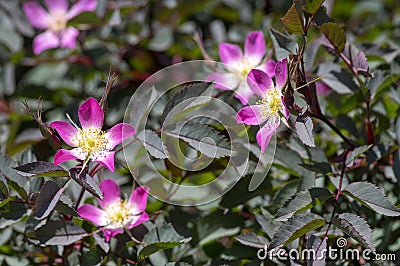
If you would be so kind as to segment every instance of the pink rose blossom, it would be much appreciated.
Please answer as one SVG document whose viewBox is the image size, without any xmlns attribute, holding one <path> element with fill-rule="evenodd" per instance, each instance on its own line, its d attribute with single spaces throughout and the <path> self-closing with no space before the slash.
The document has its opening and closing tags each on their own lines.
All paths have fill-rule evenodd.
<svg viewBox="0 0 400 266">
<path fill-rule="evenodd" d="M 251 70 L 248 76 L 247 81 L 249 86 L 253 92 L 253 93 L 262 97 L 260 101 L 255 105 L 246 106 L 239 111 L 236 118 L 237 123 L 243 123 L 247 125 L 260 125 L 265 123 L 258 132 L 256 136 L 257 141 L 261 148 L 261 151 L 264 152 L 268 145 L 271 138 L 280 124 L 281 119 L 287 120 L 289 117 L 289 111 L 284 104 L 283 97 L 281 90 L 285 85 L 287 78 L 287 72 L 286 59 L 277 63 L 275 69 L 275 85 L 269 76 L 261 70 L 255 69 Z"/>
<path fill-rule="evenodd" d="M 213 73 L 207 77 L 207 80 L 215 82 L 215 88 L 227 90 L 236 89 L 236 97 L 240 100 L 243 105 L 246 105 L 253 93 L 246 83 L 246 75 L 253 69 L 259 69 L 264 71 L 272 78 L 274 74 L 275 61 L 271 60 L 264 61 L 266 50 L 265 40 L 262 31 L 255 31 L 249 33 L 246 38 L 244 46 L 244 55 L 242 50 L 238 45 L 227 43 L 219 43 L 219 52 L 220 58 L 223 63 L 236 70 L 236 71 L 231 72 L 228 67 L 226 73 L 218 73 L 220 72 Z"/>
<path fill-rule="evenodd" d="M 101 228 L 105 236 L 106 241 L 109 242 L 111 238 L 118 234 L 124 233 L 124 229 L 131 229 L 150 219 L 148 215 L 145 211 L 147 202 L 148 193 L 149 189 L 146 187 L 140 187 L 134 190 L 127 201 L 123 201 L 120 196 L 120 187 L 111 179 L 106 179 L 101 182 L 100 186 L 103 196 L 103 200 L 98 200 L 101 209 L 89 204 L 86 204 L 80 207 L 77 211 L 80 216 L 85 219 L 90 221 Z"/>
<path fill-rule="evenodd" d="M 76 39 L 79 33 L 77 29 L 71 26 L 67 26 L 67 22 L 82 12 L 95 10 L 97 4 L 97 0 L 80 0 L 68 10 L 68 0 L 45 0 L 45 4 L 47 8 L 48 12 L 44 9 L 35 1 L 30 1 L 23 3 L 23 9 L 29 21 L 33 27 L 44 30 L 47 30 L 35 37 L 33 41 L 33 51 L 35 54 L 39 54 L 43 51 L 51 48 L 64 47 L 75 48 L 76 44 Z"/>
<path fill-rule="evenodd" d="M 111 171 L 114 171 L 114 156 L 115 152 L 112 149 L 126 139 L 136 133 L 135 129 L 131 125 L 124 123 L 120 123 L 114 126 L 107 132 L 101 130 L 103 125 L 104 117 L 104 113 L 99 104 L 94 98 L 89 98 L 78 108 L 78 116 L 82 128 L 78 128 L 75 124 L 71 124 L 64 121 L 55 121 L 49 124 L 51 127 L 55 128 L 62 139 L 70 146 L 75 148 L 71 150 L 61 149 L 56 153 L 54 160 L 54 164 L 57 165 L 63 162 L 76 159 L 82 160 L 86 162 L 90 160 L 100 163 Z"/>
</svg>

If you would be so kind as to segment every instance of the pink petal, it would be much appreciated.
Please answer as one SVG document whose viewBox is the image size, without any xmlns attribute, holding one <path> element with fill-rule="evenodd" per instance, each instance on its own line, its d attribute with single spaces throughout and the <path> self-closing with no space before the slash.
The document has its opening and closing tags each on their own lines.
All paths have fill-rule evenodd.
<svg viewBox="0 0 400 266">
<path fill-rule="evenodd" d="M 233 73 L 213 73 L 206 77 L 206 81 L 210 82 L 214 82 L 214 86 L 216 89 L 229 90 L 235 90 L 240 82 L 237 75 Z M 235 70 L 232 68 L 233 72 L 238 70 Z"/>
<path fill-rule="evenodd" d="M 254 61 L 261 62 L 266 52 L 266 46 L 264 37 L 262 32 L 260 31 L 256 31 L 252 32 L 247 35 L 244 47 L 244 53 L 246 57 L 253 58 Z"/>
<path fill-rule="evenodd" d="M 100 229 L 103 231 L 105 238 L 106 242 L 109 242 L 111 238 L 119 234 L 121 234 L 125 231 L 122 229 Z"/>
<path fill-rule="evenodd" d="M 287 66 L 286 59 L 284 59 L 281 61 L 276 63 L 275 72 L 276 84 L 276 88 L 278 89 L 282 89 L 286 83 L 287 79 Z"/>
<path fill-rule="evenodd" d="M 72 48 L 72 49 L 76 47 L 76 39 L 79 34 L 79 32 L 76 28 L 72 27 L 69 27 L 63 31 L 61 35 L 61 46 L 63 47 L 67 47 Z"/>
<path fill-rule="evenodd" d="M 241 48 L 237 45 L 226 43 L 220 43 L 219 46 L 219 53 L 221 61 L 226 64 L 231 64 L 243 58 L 243 54 Z"/>
<path fill-rule="evenodd" d="M 79 120 L 82 126 L 82 128 L 102 128 L 103 124 L 104 117 L 104 113 L 98 102 L 93 98 L 89 98 L 80 106 L 78 110 L 78 114 Z"/>
<path fill-rule="evenodd" d="M 58 133 L 64 141 L 66 143 L 70 146 L 74 147 L 76 146 L 76 142 L 75 144 L 72 139 L 78 134 L 78 128 L 77 130 L 74 126 L 67 122 L 63 121 L 55 121 L 49 124 L 49 125 L 54 128 L 55 128 Z"/>
<path fill-rule="evenodd" d="M 276 129 L 279 125 L 280 124 L 280 120 L 278 120 L 278 123 L 272 124 L 268 123 L 263 126 L 257 133 L 256 137 L 257 141 L 261 148 L 261 152 L 265 152 L 266 149 L 272 137 L 276 131 Z"/>
<path fill-rule="evenodd" d="M 97 5 L 97 1 L 95 0 L 81 0 L 74 5 L 71 8 L 68 12 L 67 15 L 67 19 L 69 20 L 74 17 L 83 12 L 88 11 L 93 11 L 95 10 Z"/>
<path fill-rule="evenodd" d="M 247 106 L 239 110 L 238 115 L 237 113 L 236 119 L 237 123 L 243 123 L 247 125 L 259 125 L 265 121 L 266 120 L 262 113 L 262 108 L 258 105 L 250 105 L 252 106 Z"/>
<path fill-rule="evenodd" d="M 68 1 L 66 0 L 45 0 L 45 3 L 47 7 L 50 12 L 59 11 L 63 11 L 65 14 L 68 10 Z"/>
<path fill-rule="evenodd" d="M 68 150 L 62 149 L 60 149 L 56 154 L 54 158 L 54 164 L 57 165 L 63 163 L 63 162 L 78 159 L 83 160 L 86 158 L 83 158 L 78 154 L 77 149 Z"/>
<path fill-rule="evenodd" d="M 49 49 L 59 47 L 60 43 L 59 37 L 54 33 L 50 31 L 46 31 L 36 36 L 33 41 L 33 50 L 34 54 L 39 54 L 43 51 Z"/>
<path fill-rule="evenodd" d="M 135 213 L 139 213 L 144 211 L 146 209 L 148 193 L 150 188 L 142 186 L 134 190 L 131 195 L 128 202 L 132 207 L 133 208 Z"/>
<path fill-rule="evenodd" d="M 99 226 L 103 226 L 107 225 L 104 222 L 103 217 L 106 215 L 104 211 L 92 205 L 89 204 L 85 204 L 79 208 L 78 209 L 77 211 L 80 216 L 85 219 L 90 221 L 96 225 Z"/>
<path fill-rule="evenodd" d="M 242 105 L 247 105 L 250 99 L 254 94 L 254 93 L 249 87 L 246 82 L 240 82 L 239 86 L 238 84 L 238 88 L 236 91 L 235 97 L 239 99 L 240 100 Z"/>
<path fill-rule="evenodd" d="M 36 28 L 41 29 L 47 29 L 48 25 L 48 13 L 36 2 L 32 1 L 28 1 L 28 2 L 23 3 L 23 9 L 31 25 Z"/>
<path fill-rule="evenodd" d="M 248 75 L 247 78 L 247 82 L 251 90 L 256 94 L 260 96 L 264 93 L 268 91 L 270 88 L 274 86 L 272 81 L 270 77 L 264 72 L 262 70 L 256 69 L 252 69 Z"/>
<path fill-rule="evenodd" d="M 103 209 L 106 208 L 107 205 L 116 201 L 120 201 L 121 199 L 120 193 L 120 189 L 118 185 L 114 180 L 110 179 L 105 179 L 101 181 L 100 185 L 100 189 L 102 192 L 103 196 L 103 200 L 98 200 L 98 201 L 100 205 Z"/>
<path fill-rule="evenodd" d="M 129 124 L 123 123 L 119 123 L 111 128 L 105 135 L 105 138 L 108 140 L 107 149 L 111 150 L 112 149 L 117 145 L 123 142 L 123 141 L 136 133 L 136 130 Z"/>
<path fill-rule="evenodd" d="M 149 220 L 149 215 L 145 212 L 143 212 L 136 221 L 126 227 L 129 229 L 131 229 Z"/>
<path fill-rule="evenodd" d="M 271 78 L 275 76 L 275 70 L 276 62 L 273 60 L 268 60 L 259 67 L 257 68 L 265 72 Z"/>
<path fill-rule="evenodd" d="M 331 88 L 323 82 L 319 81 L 317 81 L 315 82 L 316 90 L 317 94 L 323 95 L 327 95 L 331 90 Z"/>
<path fill-rule="evenodd" d="M 115 152 L 113 151 L 111 152 L 105 152 L 104 156 L 95 160 L 95 162 L 97 162 L 99 163 L 108 169 L 112 172 L 114 172 L 114 156 Z"/>
</svg>

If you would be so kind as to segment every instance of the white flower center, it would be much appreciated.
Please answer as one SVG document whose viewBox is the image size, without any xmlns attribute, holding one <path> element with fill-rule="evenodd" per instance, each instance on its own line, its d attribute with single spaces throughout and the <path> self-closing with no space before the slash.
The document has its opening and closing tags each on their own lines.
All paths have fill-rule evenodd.
<svg viewBox="0 0 400 266">
<path fill-rule="evenodd" d="M 253 69 L 257 67 L 257 62 L 255 62 L 249 58 L 245 57 L 241 58 L 243 59 L 237 61 L 231 65 L 234 68 L 241 72 L 243 72 L 239 75 L 245 74 L 244 77 Z"/>
<path fill-rule="evenodd" d="M 262 114 L 264 117 L 280 115 L 278 113 L 283 111 L 283 105 L 281 97 L 281 93 L 278 89 L 274 88 L 270 88 L 266 93 L 264 93 L 262 98 L 257 104 L 261 106 Z"/>
<path fill-rule="evenodd" d="M 63 31 L 66 28 L 67 20 L 68 22 L 67 15 L 63 10 L 56 10 L 50 13 L 49 12 L 48 23 L 48 29 L 54 32 L 59 32 Z"/>
<path fill-rule="evenodd" d="M 79 129 L 78 133 L 72 140 L 80 150 L 83 156 L 86 157 L 89 155 L 92 159 L 96 159 L 101 156 L 107 151 L 106 147 L 109 141 L 105 137 L 105 132 L 98 128 L 85 128 L 83 129 Z"/>
<path fill-rule="evenodd" d="M 132 222 L 134 218 L 137 214 L 132 213 L 132 208 L 130 204 L 124 201 L 121 201 L 117 200 L 106 206 L 104 210 L 106 214 L 104 218 L 103 217 L 105 225 L 106 224 L 105 228 L 111 229 L 115 229 L 122 228 L 126 226 Z"/>
</svg>

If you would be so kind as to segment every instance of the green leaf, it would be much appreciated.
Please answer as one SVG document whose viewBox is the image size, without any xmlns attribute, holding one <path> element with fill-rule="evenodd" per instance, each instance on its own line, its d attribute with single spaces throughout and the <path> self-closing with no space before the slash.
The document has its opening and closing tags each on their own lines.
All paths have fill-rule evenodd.
<svg viewBox="0 0 400 266">
<path fill-rule="evenodd" d="M 298 9 L 298 5 L 302 5 L 298 1 L 294 0 L 294 2 L 290 8 L 287 12 L 284 17 L 281 18 L 281 20 L 284 24 L 287 30 L 290 34 L 302 34 L 303 32 L 303 20 L 301 11 L 301 9 L 299 13 Z"/>
<path fill-rule="evenodd" d="M 332 193 L 328 189 L 322 188 L 313 188 L 306 191 L 299 192 L 295 195 L 288 201 L 284 205 L 278 212 L 275 217 L 275 220 L 280 221 L 284 221 L 291 217 L 294 214 L 302 212 L 312 207 L 316 199 L 323 201 L 331 197 L 332 197 Z"/>
<path fill-rule="evenodd" d="M 305 116 L 299 115 L 296 119 L 295 126 L 296 132 L 302 143 L 310 147 L 315 147 L 314 137 L 312 133 L 313 129 L 313 123 L 311 118 L 307 116 Z"/>
<path fill-rule="evenodd" d="M 199 96 L 212 96 L 212 87 L 210 82 L 193 82 L 186 85 L 170 97 L 163 111 L 162 118 L 161 118 L 164 123 L 165 124 L 174 117 L 174 114 L 176 114 L 201 103 L 204 102 L 204 98 L 199 102 Z M 167 120 L 166 120 L 168 116 L 172 116 Z"/>
<path fill-rule="evenodd" d="M 29 232 L 27 235 L 30 241 L 37 245 L 45 246 L 48 245 L 59 245 L 64 246 L 69 245 L 81 239 L 87 235 L 86 231 L 82 228 L 71 221 L 59 220 L 57 221 L 50 221 L 35 231 Z"/>
<path fill-rule="evenodd" d="M 254 215 L 255 215 L 257 221 L 261 227 L 264 232 L 271 238 L 272 238 L 277 226 L 275 222 L 271 219 L 268 219 L 263 215 L 255 213 Z"/>
<path fill-rule="evenodd" d="M 306 4 L 305 9 L 308 13 L 313 14 L 317 12 L 321 6 L 323 4 L 324 0 L 306 0 Z"/>
<path fill-rule="evenodd" d="M 153 156 L 160 159 L 164 159 L 168 157 L 168 152 L 166 147 L 159 136 L 153 131 L 151 130 L 145 130 L 138 134 L 137 137 L 143 144 L 147 151 Z"/>
<path fill-rule="evenodd" d="M 16 163 L 12 160 L 4 156 L 0 155 L 0 175 L 3 174 L 7 179 L 9 187 L 10 187 L 16 191 L 23 199 L 27 200 L 28 198 L 29 184 L 28 180 L 24 177 L 18 174 L 12 167 L 16 167 Z"/>
<path fill-rule="evenodd" d="M 400 209 L 392 204 L 385 196 L 382 190 L 373 184 L 366 182 L 353 182 L 346 187 L 343 191 L 343 195 L 344 194 L 348 195 L 361 203 L 366 206 L 370 208 L 378 213 L 388 216 L 400 216 Z"/>
<path fill-rule="evenodd" d="M 320 31 L 322 32 L 331 43 L 337 51 L 339 53 L 343 52 L 346 42 L 346 37 L 343 31 L 336 23 L 332 22 L 329 22 L 324 24 L 319 27 Z"/>
<path fill-rule="evenodd" d="M 170 130 L 166 128 L 163 132 L 168 135 L 181 139 L 189 144 L 193 148 L 211 158 L 218 158 L 228 156 L 232 153 L 230 144 L 227 140 L 214 129 L 206 125 L 191 123 L 193 122 L 188 122 L 184 124 L 178 122 L 175 128 Z"/>
<path fill-rule="evenodd" d="M 40 177 L 68 177 L 69 175 L 68 171 L 59 166 L 54 165 L 53 163 L 41 161 L 40 161 L 29 163 L 13 168 L 20 172 L 22 172 L 21 174 L 25 176 Z"/>
<path fill-rule="evenodd" d="M 163 224 L 163 225 L 155 227 L 148 232 L 144 237 L 142 242 L 146 245 L 139 253 L 139 257 L 147 257 L 154 253 L 158 252 L 160 250 L 172 248 L 188 242 L 192 239 L 190 238 L 185 238 L 177 233 L 171 224 Z"/>
<path fill-rule="evenodd" d="M 317 256 L 311 256 L 311 257 L 308 261 L 307 265 L 310 266 L 324 266 L 326 265 L 325 260 L 327 256 L 326 256 L 327 238 L 322 239 L 314 235 L 311 235 L 308 240 L 307 243 L 307 249 L 310 250 L 314 250 L 316 255 Z"/>
<path fill-rule="evenodd" d="M 56 183 L 50 180 L 45 182 L 39 193 L 36 203 L 34 213 L 34 217 L 40 220 L 45 218 L 49 216 L 51 212 L 55 207 L 61 196 L 64 190 L 64 189 L 59 187 Z"/>
<path fill-rule="evenodd" d="M 354 160 L 361 156 L 364 153 L 370 149 L 373 145 L 372 144 L 370 145 L 366 145 L 355 148 L 347 157 L 346 160 L 346 166 L 352 166 L 354 162 Z"/>
<path fill-rule="evenodd" d="M 308 170 L 326 175 L 331 174 L 333 173 L 333 169 L 331 165 L 329 163 L 325 162 L 314 162 L 311 164 L 299 164 Z"/>
<path fill-rule="evenodd" d="M 312 199 L 310 193 L 307 191 L 302 191 L 293 196 L 290 200 L 286 202 L 282 208 L 281 207 L 275 217 L 275 220 L 280 221 L 285 221 L 293 215 L 294 213 L 301 212 L 312 207 Z"/>
<path fill-rule="evenodd" d="M 102 200 L 103 196 L 99 186 L 94 180 L 91 176 L 87 175 L 84 171 L 83 173 L 79 175 L 80 169 L 76 169 L 74 168 L 69 171 L 69 172 L 72 179 L 74 180 L 86 190 L 93 195 L 98 198 Z"/>
<path fill-rule="evenodd" d="M 364 247 L 369 249 L 375 252 L 375 247 L 372 240 L 372 232 L 369 226 L 365 220 L 358 216 L 350 213 L 343 213 L 333 218 L 332 223 L 337 227 L 350 236 L 361 243 Z"/>
<path fill-rule="evenodd" d="M 244 245 L 249 246 L 256 248 L 265 248 L 267 244 L 268 246 L 268 241 L 265 237 L 259 236 L 253 232 L 249 232 L 251 233 L 242 234 L 238 236 L 235 237 L 235 239 Z"/>
<path fill-rule="evenodd" d="M 271 242 L 268 248 L 271 249 L 278 247 L 283 247 L 285 246 L 294 240 L 304 235 L 309 232 L 325 225 L 326 223 L 325 219 L 318 215 L 311 213 L 305 213 L 301 214 L 295 215 L 287 222 L 277 229 Z"/>
<path fill-rule="evenodd" d="M 7 204 L 2 204 L 2 207 L 0 207 L 0 229 L 2 229 L 10 225 L 15 223 L 21 219 L 27 212 L 27 210 L 28 210 L 26 205 L 22 203 L 12 202 L 14 198 L 10 197 L 9 200 L 5 200 Z"/>
<path fill-rule="evenodd" d="M 294 40 L 289 36 L 282 34 L 282 33 L 271 28 L 270 33 L 270 34 L 273 44 L 275 52 L 276 58 L 278 61 L 288 57 L 290 53 L 291 54 L 295 53 L 296 51 L 297 46 L 297 42 Z"/>
</svg>

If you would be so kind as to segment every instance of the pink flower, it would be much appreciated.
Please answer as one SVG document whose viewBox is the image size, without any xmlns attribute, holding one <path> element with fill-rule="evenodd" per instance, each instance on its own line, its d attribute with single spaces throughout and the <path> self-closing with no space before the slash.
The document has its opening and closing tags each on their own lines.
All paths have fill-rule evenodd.
<svg viewBox="0 0 400 266">
<path fill-rule="evenodd" d="M 287 78 L 287 73 L 286 58 L 276 64 L 275 71 L 276 86 L 269 76 L 261 70 L 253 69 L 249 74 L 247 80 L 249 86 L 254 93 L 262 97 L 260 101 L 255 105 L 246 106 L 239 111 L 236 117 L 237 123 L 243 123 L 247 125 L 260 125 L 265 123 L 258 132 L 256 136 L 257 141 L 261 148 L 261 151 L 264 152 L 268 145 L 271 138 L 280 124 L 281 119 L 287 120 L 289 117 L 289 111 L 284 104 L 283 98 L 281 90 L 285 85 Z"/>
<path fill-rule="evenodd" d="M 33 53 L 38 54 L 47 49 L 59 47 L 59 46 L 64 47 L 75 48 L 76 44 L 76 38 L 80 32 L 75 28 L 67 25 L 68 21 L 79 14 L 86 11 L 92 11 L 96 8 L 97 2 L 96 0 L 80 0 L 68 10 L 68 0 L 45 0 L 45 4 L 48 10 L 48 12 L 41 7 L 36 1 L 30 1 L 23 3 L 23 9 L 31 25 L 39 29 L 47 29 L 44 33 L 40 34 L 33 39 Z"/>
<path fill-rule="evenodd" d="M 103 194 L 103 200 L 98 200 L 101 209 L 89 204 L 85 204 L 77 210 L 78 214 L 83 218 L 90 221 L 101 228 L 105 236 L 107 242 L 116 235 L 124 232 L 124 229 L 131 229 L 150 219 L 148 215 L 145 211 L 147 202 L 148 193 L 149 189 L 146 187 L 140 187 L 134 190 L 130 196 L 128 201 L 123 201 L 120 196 L 120 190 L 118 185 L 111 179 L 106 179 L 101 182 L 100 187 Z"/>
<path fill-rule="evenodd" d="M 62 139 L 70 146 L 75 148 L 71 150 L 61 149 L 56 153 L 54 160 L 54 164 L 57 165 L 63 162 L 76 159 L 82 160 L 86 162 L 90 160 L 100 163 L 111 171 L 114 171 L 114 156 L 115 152 L 111 150 L 127 138 L 136 133 L 135 129 L 131 125 L 124 123 L 120 123 L 114 126 L 107 132 L 101 130 L 103 125 L 104 117 L 104 113 L 99 104 L 94 98 L 89 98 L 78 108 L 78 116 L 82 128 L 78 128 L 75 124 L 71 124 L 64 121 L 55 121 L 49 124 L 51 127 L 55 128 Z"/>
<path fill-rule="evenodd" d="M 220 58 L 223 63 L 236 70 L 235 72 L 227 68 L 228 73 L 214 73 L 208 76 L 207 80 L 215 82 L 215 88 L 227 90 L 231 90 L 236 89 L 236 97 L 240 100 L 243 105 L 246 105 L 253 93 L 246 83 L 246 75 L 253 69 L 260 69 L 267 73 L 272 78 L 274 74 L 275 61 L 271 60 L 263 61 L 266 51 L 265 40 L 262 31 L 255 31 L 249 33 L 246 38 L 244 46 L 244 55 L 241 48 L 237 45 L 226 43 L 219 43 L 219 52 Z"/>
</svg>

